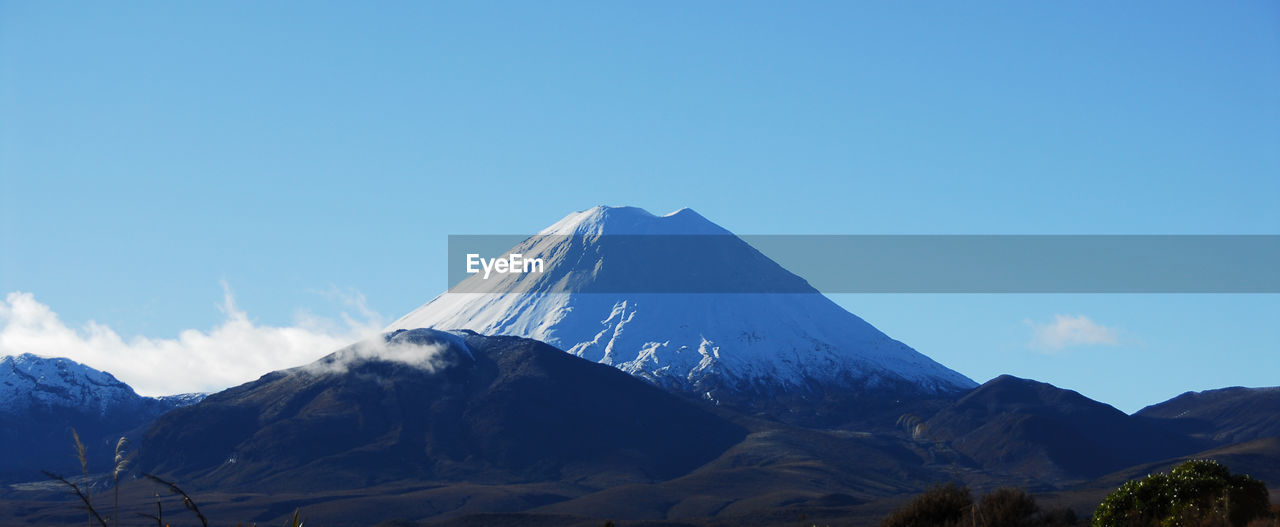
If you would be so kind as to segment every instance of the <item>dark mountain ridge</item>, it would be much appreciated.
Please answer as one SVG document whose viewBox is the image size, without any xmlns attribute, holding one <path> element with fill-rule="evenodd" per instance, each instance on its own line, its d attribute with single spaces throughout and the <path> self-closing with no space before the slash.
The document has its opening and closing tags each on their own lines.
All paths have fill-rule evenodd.
<svg viewBox="0 0 1280 527">
<path fill-rule="evenodd" d="M 1124 413 L 1108 405 L 1090 399 L 1076 392 L 1037 381 L 1002 375 L 978 387 L 925 421 L 919 434 L 948 443 L 950 447 L 989 470 L 1036 475 L 1042 480 L 1060 482 L 1092 478 L 1126 467 L 1198 451 L 1208 445 Z"/>
<path fill-rule="evenodd" d="M 1170 400 L 1146 407 L 1134 414 L 1139 417 L 1149 419 L 1180 433 L 1187 434 L 1219 444 L 1241 443 L 1280 435 L 1280 387 L 1260 388 L 1231 387 L 1221 389 L 1184 393 Z"/>
<path fill-rule="evenodd" d="M 431 350 L 427 365 L 363 356 L 357 344 L 310 365 L 272 374 L 212 396 L 197 405 L 175 411 L 159 419 L 144 438 L 139 468 L 223 488 L 334 488 L 369 485 L 402 479 L 512 483 L 555 480 L 591 485 L 667 479 L 687 472 L 714 458 L 745 436 L 744 429 L 675 396 L 609 367 L 576 358 L 540 342 L 514 337 L 494 337 L 420 329 L 385 334 L 385 343 L 403 352 L 409 346 Z"/>
</svg>

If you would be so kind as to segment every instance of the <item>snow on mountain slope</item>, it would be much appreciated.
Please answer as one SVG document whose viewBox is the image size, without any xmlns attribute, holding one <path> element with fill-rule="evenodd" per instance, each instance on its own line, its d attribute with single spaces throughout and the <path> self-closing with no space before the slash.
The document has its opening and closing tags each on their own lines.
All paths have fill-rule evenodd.
<svg viewBox="0 0 1280 527">
<path fill-rule="evenodd" d="M 189 393 L 161 396 L 155 397 L 158 401 L 172 408 L 179 408 L 194 405 L 204 400 L 210 394 L 197 392 L 195 393 Z"/>
<path fill-rule="evenodd" d="M 109 373 L 95 369 L 65 358 L 45 358 L 30 354 L 0 357 L 0 411 L 9 413 L 60 408 L 71 409 L 101 415 L 113 410 L 135 407 L 148 398 L 137 395 L 132 388 Z M 150 406 L 175 407 L 186 406 L 202 399 L 204 394 L 183 394 L 158 398 L 158 403 Z"/>
<path fill-rule="evenodd" d="M 33 407 L 59 407 L 76 408 L 101 414 L 114 406 L 133 403 L 140 397 L 127 385 L 119 381 L 110 374 L 94 369 L 64 358 L 43 358 L 30 354 L 0 357 L 0 410 L 18 410 Z"/>
<path fill-rule="evenodd" d="M 199 394 L 154 398 L 138 396 L 133 389 L 110 374 L 65 358 L 44 358 L 29 353 L 13 356 L 0 356 L 0 451 L 22 453 L 7 458 L 0 465 L 0 484 L 42 479 L 41 470 L 48 470 L 58 473 L 78 473 L 81 469 L 70 450 L 71 430 L 75 430 L 90 452 L 88 463 L 90 472 L 106 472 L 112 459 L 108 454 L 120 437 L 131 434 L 173 408 L 189 405 L 203 397 Z"/>
<path fill-rule="evenodd" d="M 388 326 L 387 330 L 420 328 L 469 329 L 482 334 L 513 335 L 545 341 L 575 355 L 612 366 L 669 388 L 700 393 L 723 386 L 734 389 L 792 389 L 820 384 L 861 388 L 906 382 L 926 393 L 945 393 L 972 388 L 977 384 L 893 339 L 842 308 L 726 230 L 686 208 L 661 217 L 633 207 L 597 207 L 570 215 L 508 251 L 546 260 L 546 271 L 540 274 L 508 274 L 481 284 L 477 274 Z M 690 293 L 645 286 L 668 282 L 682 286 L 709 284 L 710 293 Z M 649 240 L 639 250 L 627 238 Z"/>
</svg>

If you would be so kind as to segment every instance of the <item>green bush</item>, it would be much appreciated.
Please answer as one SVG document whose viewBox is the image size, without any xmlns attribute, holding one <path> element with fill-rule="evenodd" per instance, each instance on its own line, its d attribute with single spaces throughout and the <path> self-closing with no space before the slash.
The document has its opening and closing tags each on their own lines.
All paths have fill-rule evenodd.
<svg viewBox="0 0 1280 527">
<path fill-rule="evenodd" d="M 1170 472 L 1150 475 L 1140 480 L 1129 481 L 1104 499 L 1093 516 L 1093 526 L 1100 527 L 1159 526 L 1163 527 L 1222 526 L 1244 527 L 1255 519 L 1271 517 L 1268 492 L 1264 484 L 1246 475 L 1234 475 L 1225 467 L 1213 460 L 1191 460 L 1176 467 Z"/>
</svg>

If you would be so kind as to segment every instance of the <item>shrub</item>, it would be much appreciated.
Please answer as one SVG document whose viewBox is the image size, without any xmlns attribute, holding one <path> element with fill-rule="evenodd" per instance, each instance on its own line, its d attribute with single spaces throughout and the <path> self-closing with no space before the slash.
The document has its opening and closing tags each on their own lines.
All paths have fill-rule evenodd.
<svg viewBox="0 0 1280 527">
<path fill-rule="evenodd" d="M 1031 495 L 1020 488 L 1001 488 L 983 496 L 974 504 L 969 489 L 950 483 L 946 485 L 933 487 L 887 517 L 881 523 L 881 527 L 1060 527 L 1076 525 L 1077 518 L 1073 510 L 1067 509 L 1042 510 Z"/>
<path fill-rule="evenodd" d="M 895 511 L 881 522 L 881 527 L 931 527 L 957 525 L 971 507 L 972 498 L 968 489 L 951 482 L 944 485 L 935 486 L 917 496 L 907 505 Z"/>
<path fill-rule="evenodd" d="M 1228 525 L 1236 527 L 1245 527 L 1251 520 L 1270 517 L 1269 495 L 1264 484 L 1246 475 L 1232 475 L 1227 468 L 1213 460 L 1192 460 L 1175 467 L 1171 472 L 1150 475 L 1140 480 L 1129 481 L 1104 499 L 1095 512 L 1092 523 L 1096 527 L 1158 526 L 1168 527 Z"/>
<path fill-rule="evenodd" d="M 1031 524 L 1033 517 L 1037 515 L 1038 508 L 1033 497 L 1020 488 L 1000 488 L 982 497 L 973 513 L 977 524 L 995 526 L 1018 526 Z"/>
</svg>

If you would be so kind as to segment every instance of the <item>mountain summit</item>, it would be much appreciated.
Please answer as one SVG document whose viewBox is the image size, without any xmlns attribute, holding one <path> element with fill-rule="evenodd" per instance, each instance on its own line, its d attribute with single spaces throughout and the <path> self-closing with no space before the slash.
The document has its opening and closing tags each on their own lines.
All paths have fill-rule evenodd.
<svg viewBox="0 0 1280 527">
<path fill-rule="evenodd" d="M 388 326 L 388 330 L 423 328 L 468 329 L 482 334 L 522 336 L 547 342 L 577 356 L 614 367 L 664 387 L 717 401 L 733 393 L 770 394 L 827 392 L 838 390 L 901 395 L 944 396 L 975 387 L 977 383 L 891 338 L 838 305 L 728 231 L 687 208 L 660 217 L 635 207 L 597 207 L 573 213 L 507 251 L 546 260 L 546 271 L 538 274 L 509 275 L 482 283 L 478 273 Z"/>
<path fill-rule="evenodd" d="M 662 216 L 656 216 L 641 208 L 626 206 L 615 207 L 597 206 L 590 209 L 569 214 L 561 220 L 539 232 L 540 235 L 731 235 L 732 233 L 708 220 L 690 208 L 684 208 Z"/>
</svg>

